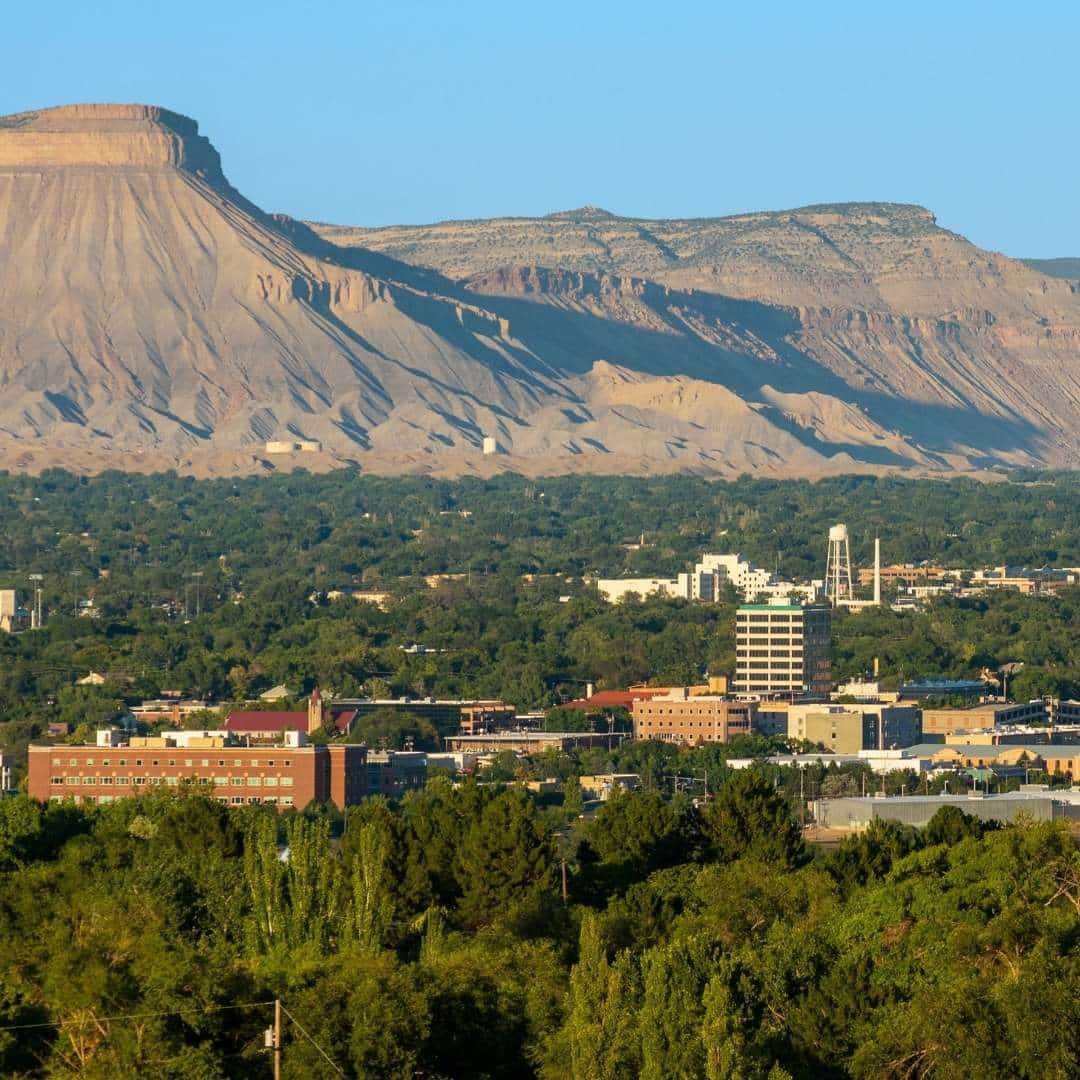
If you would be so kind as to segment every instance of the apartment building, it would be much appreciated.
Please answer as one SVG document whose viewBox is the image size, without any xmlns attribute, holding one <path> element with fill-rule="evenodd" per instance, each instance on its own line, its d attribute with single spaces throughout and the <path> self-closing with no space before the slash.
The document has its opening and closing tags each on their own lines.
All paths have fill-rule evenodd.
<svg viewBox="0 0 1080 1080">
<path fill-rule="evenodd" d="M 634 739 L 656 740 L 686 745 L 697 745 L 710 742 L 726 743 L 733 735 L 752 733 L 757 711 L 757 702 L 738 701 L 715 695 L 691 695 L 686 689 L 661 696 L 635 700 L 631 706 Z"/>
<path fill-rule="evenodd" d="M 751 604 L 739 606 L 736 615 L 736 664 L 735 689 L 741 693 L 765 696 L 807 696 L 827 698 L 831 690 L 831 613 L 829 607 L 794 604 L 779 599 L 763 605 Z"/>
<path fill-rule="evenodd" d="M 361 745 L 309 745 L 303 733 L 291 733 L 277 745 L 248 745 L 226 734 L 178 740 L 170 736 L 122 738 L 117 732 L 102 731 L 96 745 L 30 745 L 28 795 L 42 802 L 71 798 L 85 804 L 101 804 L 191 782 L 201 783 L 214 798 L 231 805 L 270 804 L 279 809 L 301 809 L 313 802 L 333 802 L 340 808 L 359 802 L 367 792 L 367 748 Z"/>
</svg>

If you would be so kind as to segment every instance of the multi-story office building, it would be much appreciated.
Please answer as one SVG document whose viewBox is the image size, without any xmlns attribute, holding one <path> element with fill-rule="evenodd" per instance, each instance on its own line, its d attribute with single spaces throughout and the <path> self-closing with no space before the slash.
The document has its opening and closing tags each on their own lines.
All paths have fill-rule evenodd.
<svg viewBox="0 0 1080 1080">
<path fill-rule="evenodd" d="M 788 709 L 787 737 L 821 745 L 836 754 L 857 754 L 862 750 L 889 750 L 909 747 L 921 741 L 920 711 L 911 704 L 796 704 Z"/>
<path fill-rule="evenodd" d="M 734 735 L 752 733 L 757 707 L 757 702 L 737 701 L 714 695 L 691 695 L 688 690 L 670 692 L 666 695 L 635 700 L 632 705 L 634 739 L 657 740 L 687 745 L 695 745 L 708 742 L 727 742 Z"/>
<path fill-rule="evenodd" d="M 751 604 L 739 606 L 736 615 L 736 669 L 735 688 L 739 693 L 771 696 L 827 698 L 831 689 L 831 615 L 828 607 L 796 604 L 778 600 L 762 605 Z"/>
<path fill-rule="evenodd" d="M 267 803 L 281 809 L 301 809 L 312 802 L 333 802 L 340 808 L 359 802 L 367 792 L 367 748 L 361 745 L 309 745 L 303 733 L 291 733 L 279 745 L 248 745 L 228 736 L 217 735 L 179 740 L 169 736 L 122 739 L 117 732 L 101 731 L 96 745 L 32 745 L 29 749 L 29 796 L 43 802 L 71 798 L 83 803 L 100 804 L 190 782 L 205 784 L 208 794 L 229 805 Z"/>
</svg>

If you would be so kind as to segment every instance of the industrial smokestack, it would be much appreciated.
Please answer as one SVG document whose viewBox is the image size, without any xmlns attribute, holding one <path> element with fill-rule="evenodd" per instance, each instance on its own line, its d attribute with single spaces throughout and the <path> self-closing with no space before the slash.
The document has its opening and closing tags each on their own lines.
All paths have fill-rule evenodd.
<svg viewBox="0 0 1080 1080">
<path fill-rule="evenodd" d="M 881 575 L 880 552 L 880 539 L 875 536 L 874 555 L 874 570 L 873 601 L 875 605 L 880 605 L 881 601 Z"/>
</svg>

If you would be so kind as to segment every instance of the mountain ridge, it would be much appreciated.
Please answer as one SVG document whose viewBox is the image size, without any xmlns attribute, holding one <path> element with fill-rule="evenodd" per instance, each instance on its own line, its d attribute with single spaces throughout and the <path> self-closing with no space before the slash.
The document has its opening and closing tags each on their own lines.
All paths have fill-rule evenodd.
<svg viewBox="0 0 1080 1080">
<path fill-rule="evenodd" d="M 1079 462 L 1077 356 L 1080 351 L 1080 291 L 939 229 L 930 210 L 905 204 L 834 204 L 695 221 L 631 219 L 593 206 L 532 218 L 371 229 L 310 223 L 262 211 L 229 185 L 217 151 L 190 118 L 148 105 L 92 105 L 28 111 L 0 121 L 0 468 L 167 468 L 208 475 L 295 466 L 445 473 L 698 471 L 718 475 L 821 475 L 852 471 L 976 472 L 1025 465 L 1073 467 Z M 284 438 L 322 443 L 316 454 L 270 459 L 264 444 Z M 479 451 L 490 435 L 503 452 L 487 459 Z"/>
</svg>

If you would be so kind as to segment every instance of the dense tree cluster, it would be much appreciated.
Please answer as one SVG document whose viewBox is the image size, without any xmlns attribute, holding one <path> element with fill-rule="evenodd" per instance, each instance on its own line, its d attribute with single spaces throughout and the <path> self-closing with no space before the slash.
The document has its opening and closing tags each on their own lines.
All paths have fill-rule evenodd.
<svg viewBox="0 0 1080 1080">
<path fill-rule="evenodd" d="M 277 817 L 261 808 L 230 810 L 193 791 L 142 797 L 94 809 L 13 799 L 0 802 L 0 1071 L 4 1076 L 262 1077 L 269 1071 L 262 1038 L 276 996 L 314 1042 L 287 1022 L 286 1076 L 329 1076 L 324 1051 L 349 1078 L 538 1077 L 553 1080 L 708 1078 L 1069 1078 L 1079 1072 L 1080 850 L 1065 827 L 1046 824 L 990 829 L 950 808 L 921 832 L 883 822 L 827 852 L 808 848 L 769 772 L 750 770 L 730 775 L 707 805 L 646 791 L 615 796 L 589 821 L 569 806 L 540 809 L 521 789 L 434 780 L 396 805 L 372 799 L 343 818 L 314 811 Z"/>
</svg>

